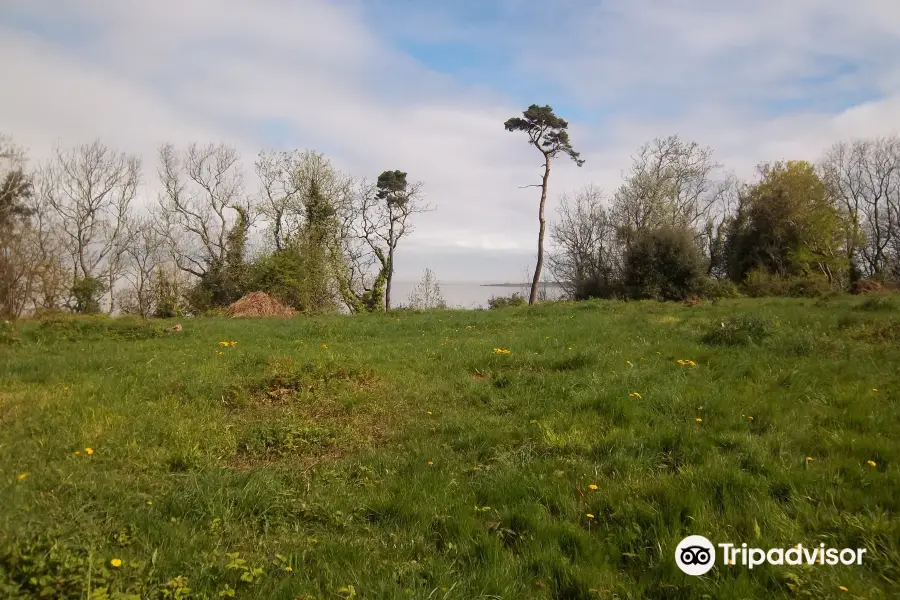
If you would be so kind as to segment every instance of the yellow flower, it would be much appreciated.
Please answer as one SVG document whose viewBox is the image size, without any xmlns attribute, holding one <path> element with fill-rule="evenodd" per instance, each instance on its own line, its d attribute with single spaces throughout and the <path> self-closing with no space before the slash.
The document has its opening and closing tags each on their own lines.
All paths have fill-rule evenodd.
<svg viewBox="0 0 900 600">
<path fill-rule="evenodd" d="M 81 452 L 80 451 L 76 451 L 75 450 L 74 455 L 81 455 Z"/>
<path fill-rule="evenodd" d="M 634 398 L 641 399 L 642 397 L 640 393 L 636 392 L 633 392 L 628 395 L 632 398 Z"/>
<path fill-rule="evenodd" d="M 595 484 L 589 484 L 589 489 L 593 490 L 597 490 L 598 488 L 599 487 Z"/>
<path fill-rule="evenodd" d="M 153 504 L 152 500 L 147 500 L 146 503 L 147 505 L 151 505 Z"/>
<path fill-rule="evenodd" d="M 496 354 L 502 354 L 506 355 L 511 353 L 511 351 L 507 349 L 501 348 L 494 348 L 493 351 Z"/>
<path fill-rule="evenodd" d="M 593 514 L 589 513 L 587 513 L 586 516 L 589 519 L 593 519 L 596 517 Z"/>
<path fill-rule="evenodd" d="M 219 344 L 220 345 L 224 347 L 227 347 L 231 344 L 227 341 L 220 341 Z"/>
<path fill-rule="evenodd" d="M 327 344 L 323 343 L 322 345 L 321 343 L 321 348 L 326 349 L 328 348 Z"/>
<path fill-rule="evenodd" d="M 631 361 L 629 360 L 627 360 L 625 361 L 627 365 L 632 365 Z"/>
<path fill-rule="evenodd" d="M 122 560 L 118 558 L 115 558 L 111 559 L 110 563 L 112 567 L 118 568 L 122 566 Z"/>
<path fill-rule="evenodd" d="M 700 417 L 696 418 L 696 422 L 698 423 L 702 423 L 703 422 L 702 418 L 698 418 Z"/>
<path fill-rule="evenodd" d="M 752 416 L 751 416 L 747 416 L 748 420 L 751 420 L 752 422 L 753 418 Z"/>
<path fill-rule="evenodd" d="M 426 414 L 431 415 L 432 415 L 432 411 L 426 411 Z"/>
<path fill-rule="evenodd" d="M 812 457 L 808 456 L 807 458 L 806 456 L 806 460 L 807 462 L 811 461 L 813 461 L 816 460 Z"/>
<path fill-rule="evenodd" d="M 22 473 L 17 476 L 17 480 L 21 481 L 26 479 L 28 475 L 26 474 L 28 473 Z"/>
<path fill-rule="evenodd" d="M 567 350 L 572 350 L 572 347 L 568 347 Z"/>
<path fill-rule="evenodd" d="M 235 347 L 237 343 L 236 341 L 231 341 L 229 345 L 232 347 Z"/>
<path fill-rule="evenodd" d="M 877 393 L 878 391 L 878 389 L 876 388 L 872 388 L 872 392 L 873 392 Z"/>
<path fill-rule="evenodd" d="M 842 585 L 838 587 L 840 588 L 839 589 L 844 592 L 848 592 L 849 591 L 848 588 Z"/>
<path fill-rule="evenodd" d="M 433 465 L 433 461 L 430 460 L 428 461 L 427 462 L 428 465 Z"/>
<path fill-rule="evenodd" d="M 86 448 L 85 449 L 85 453 L 89 455 L 91 455 L 95 452 L 94 451 L 92 448 L 88 447 Z"/>
<path fill-rule="evenodd" d="M 293 571 L 292 567 L 288 566 L 289 567 L 285 567 L 284 571 L 288 573 L 292 573 Z"/>
<path fill-rule="evenodd" d="M 877 463 L 875 461 L 869 460 L 868 459 L 867 464 L 874 468 L 877 467 Z"/>
</svg>

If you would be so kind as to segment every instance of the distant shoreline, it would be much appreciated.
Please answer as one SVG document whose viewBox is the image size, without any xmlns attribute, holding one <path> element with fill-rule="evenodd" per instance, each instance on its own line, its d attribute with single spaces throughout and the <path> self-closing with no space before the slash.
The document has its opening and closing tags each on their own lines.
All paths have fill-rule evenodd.
<svg viewBox="0 0 900 600">
<path fill-rule="evenodd" d="M 530 287 L 532 283 L 491 283 L 489 284 L 480 284 L 480 287 Z M 541 282 L 542 287 L 562 287 L 561 283 L 555 282 Z"/>
</svg>

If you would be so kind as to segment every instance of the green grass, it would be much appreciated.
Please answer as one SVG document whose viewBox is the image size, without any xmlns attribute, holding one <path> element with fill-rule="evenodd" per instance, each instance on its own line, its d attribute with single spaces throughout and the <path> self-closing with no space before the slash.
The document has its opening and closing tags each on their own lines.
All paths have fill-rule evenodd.
<svg viewBox="0 0 900 600">
<path fill-rule="evenodd" d="M 96 319 L 27 323 L 5 328 L 0 347 L 0 598 L 128 598 L 347 598 L 513 599 L 652 598 L 898 598 L 900 589 L 900 315 L 890 302 L 860 309 L 862 298 L 815 300 L 733 300 L 687 308 L 678 304 L 597 302 L 490 310 L 259 320 L 185 319 L 183 333 L 164 332 L 173 322 Z M 674 563 L 674 547 L 689 533 L 764 548 L 796 545 L 867 548 L 863 566 L 726 568 L 718 564 L 706 577 L 684 576 Z"/>
</svg>

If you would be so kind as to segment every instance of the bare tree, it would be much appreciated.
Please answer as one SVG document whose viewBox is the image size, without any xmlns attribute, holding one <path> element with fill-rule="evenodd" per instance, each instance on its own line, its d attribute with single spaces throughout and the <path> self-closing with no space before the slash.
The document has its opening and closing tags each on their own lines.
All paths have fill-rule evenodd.
<svg viewBox="0 0 900 600">
<path fill-rule="evenodd" d="M 692 229 L 699 243 L 707 232 L 708 221 L 728 190 L 730 177 L 720 174 L 721 165 L 713 159 L 713 151 L 694 142 L 685 142 L 677 136 L 655 139 L 640 148 L 622 186 L 616 191 L 612 209 L 615 222 L 619 224 L 623 242 L 628 245 L 636 232 L 644 229 L 668 226 Z"/>
<path fill-rule="evenodd" d="M 181 154 L 169 143 L 159 149 L 159 175 L 164 191 L 159 200 L 159 213 L 157 217 L 159 232 L 166 237 L 177 268 L 196 277 L 203 277 L 212 269 L 220 267 L 226 263 L 228 231 L 239 215 L 239 209 L 244 210 L 251 223 L 255 214 L 252 203 L 244 193 L 243 179 L 236 150 L 224 144 L 210 144 L 202 146 L 192 143 Z"/>
<path fill-rule="evenodd" d="M 116 152 L 96 140 L 69 150 L 56 149 L 54 157 L 47 166 L 43 174 L 45 181 L 41 188 L 48 206 L 57 216 L 58 230 L 71 263 L 71 281 L 75 282 L 80 278 L 105 279 L 111 294 L 116 281 L 121 274 L 120 260 L 126 223 L 131 204 L 136 195 L 142 171 L 139 158 Z"/>
<path fill-rule="evenodd" d="M 129 242 L 125 248 L 125 257 L 129 267 L 125 276 L 129 284 L 129 295 L 133 305 L 128 312 L 134 312 L 145 318 L 152 314 L 154 299 L 153 289 L 155 276 L 164 259 L 165 240 L 149 217 L 132 220 L 130 227 Z"/>
<path fill-rule="evenodd" d="M 287 152 L 263 151 L 258 157 L 255 166 L 261 187 L 261 213 L 268 223 L 276 252 L 282 250 L 303 225 L 303 196 L 309 185 L 309 181 L 317 175 L 321 178 L 325 169 L 324 158 L 318 153 L 293 151 Z"/>
<path fill-rule="evenodd" d="M 621 254 L 616 237 L 616 227 L 605 205 L 606 200 L 601 189 L 589 184 L 573 194 L 563 194 L 557 210 L 557 220 L 552 225 L 550 234 L 553 250 L 549 257 L 550 271 L 569 298 L 583 298 L 589 283 L 609 284 L 618 273 Z"/>
<path fill-rule="evenodd" d="M 851 268 L 851 280 L 862 276 L 879 276 L 885 274 L 889 267 L 893 244 L 900 239 L 900 138 L 892 137 L 837 143 L 829 150 L 820 164 L 820 169 L 833 200 L 851 225 L 846 242 L 847 253 Z"/>
<path fill-rule="evenodd" d="M 24 151 L 15 145 L 10 138 L 0 134 L 0 317 L 7 319 L 19 318 L 28 303 L 36 273 L 37 261 L 35 256 L 31 223 L 32 210 L 29 203 L 33 195 L 32 177 L 24 171 L 26 160 Z"/>
<path fill-rule="evenodd" d="M 543 107 L 533 104 L 523 113 L 523 117 L 509 118 L 504 124 L 505 129 L 511 132 L 520 131 L 528 134 L 528 143 L 536 148 L 544 157 L 542 182 L 528 187 L 541 187 L 541 196 L 539 206 L 539 225 L 537 259 L 528 304 L 533 304 L 537 301 L 538 289 L 543 265 L 544 239 L 546 226 L 545 209 L 551 165 L 551 160 L 561 153 L 571 158 L 580 168 L 585 162 L 572 146 L 569 138 L 567 121 L 555 115 L 551 107 L 547 105 Z"/>
<path fill-rule="evenodd" d="M 414 310 L 425 310 L 442 309 L 446 308 L 446 303 L 441 292 L 439 283 L 433 271 L 426 268 L 421 281 L 408 296 L 408 307 Z"/>
</svg>

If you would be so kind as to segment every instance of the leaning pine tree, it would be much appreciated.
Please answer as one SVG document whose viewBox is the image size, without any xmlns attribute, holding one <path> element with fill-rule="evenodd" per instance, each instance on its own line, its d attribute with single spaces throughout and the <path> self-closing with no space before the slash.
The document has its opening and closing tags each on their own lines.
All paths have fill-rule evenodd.
<svg viewBox="0 0 900 600">
<path fill-rule="evenodd" d="M 533 104 L 523 113 L 523 117 L 510 118 L 504 124 L 506 131 L 523 131 L 528 135 L 529 143 L 537 148 L 544 158 L 542 183 L 524 187 L 541 187 L 539 211 L 539 224 L 538 249 L 535 270 L 530 292 L 529 304 L 535 304 L 543 263 L 543 245 L 546 227 L 545 208 L 551 164 L 551 159 L 562 153 L 569 156 L 580 168 L 585 162 L 571 145 L 567 129 L 568 121 L 556 116 L 549 105 L 543 107 Z"/>
</svg>

